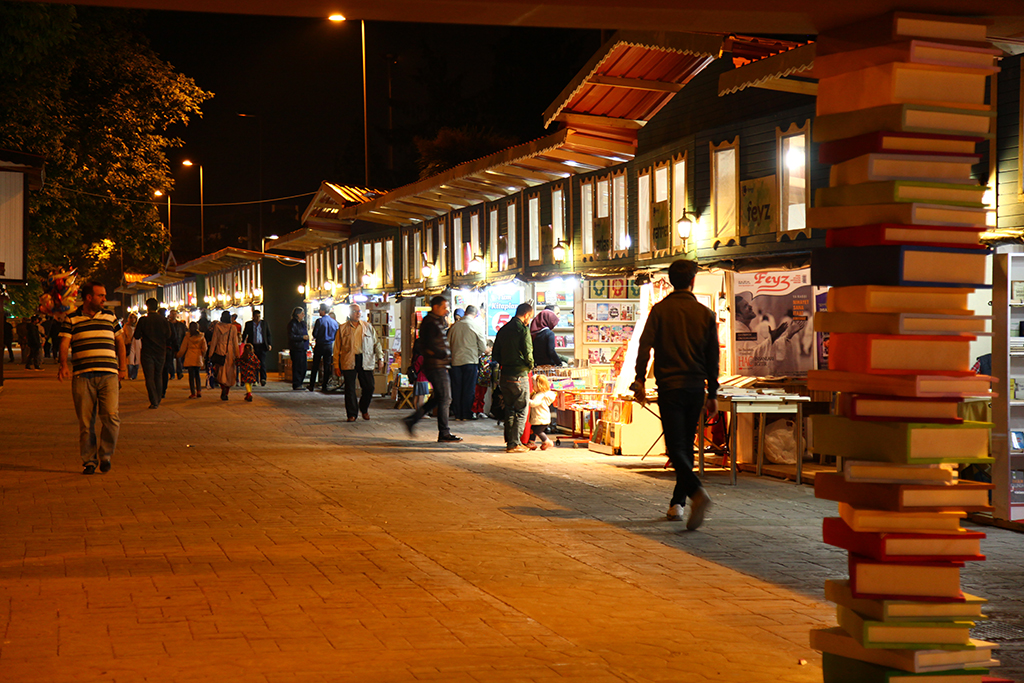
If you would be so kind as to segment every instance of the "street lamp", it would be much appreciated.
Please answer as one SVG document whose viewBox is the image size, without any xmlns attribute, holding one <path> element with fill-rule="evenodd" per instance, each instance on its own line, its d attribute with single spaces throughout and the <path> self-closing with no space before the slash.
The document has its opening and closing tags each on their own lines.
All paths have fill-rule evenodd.
<svg viewBox="0 0 1024 683">
<path fill-rule="evenodd" d="M 554 259 L 558 264 L 564 261 L 566 257 L 566 247 L 560 237 L 552 250 L 552 254 Z"/>
<path fill-rule="evenodd" d="M 167 199 L 167 228 L 170 237 L 171 225 L 171 199 L 169 193 L 166 194 Z M 165 193 L 161 190 L 158 189 L 153 192 L 154 196 L 158 198 L 165 195 Z"/>
<path fill-rule="evenodd" d="M 258 169 L 259 201 L 258 205 L 259 215 L 258 219 L 259 233 L 262 239 L 263 233 L 263 187 L 262 164 L 263 159 L 262 150 L 262 119 L 258 114 L 239 112 L 237 116 L 243 118 L 256 119 L 258 129 L 257 133 L 258 137 Z"/>
<path fill-rule="evenodd" d="M 366 188 L 370 188 L 369 176 L 368 124 L 367 105 L 367 84 L 366 51 L 365 20 L 360 19 L 361 35 L 363 98 L 364 138 L 364 177 Z M 327 18 L 333 22 L 338 23 L 346 21 L 346 17 L 339 13 L 334 13 Z"/>
<path fill-rule="evenodd" d="M 205 233 L 204 210 L 204 193 L 203 170 L 202 163 L 198 164 L 199 168 L 200 194 L 201 226 L 201 252 L 205 254 Z M 187 159 L 182 162 L 182 166 L 191 167 L 195 164 Z"/>
<path fill-rule="evenodd" d="M 265 246 L 266 242 L 278 239 L 280 238 L 277 234 L 273 234 L 265 237 L 261 237 L 261 253 L 265 253 Z"/>
</svg>

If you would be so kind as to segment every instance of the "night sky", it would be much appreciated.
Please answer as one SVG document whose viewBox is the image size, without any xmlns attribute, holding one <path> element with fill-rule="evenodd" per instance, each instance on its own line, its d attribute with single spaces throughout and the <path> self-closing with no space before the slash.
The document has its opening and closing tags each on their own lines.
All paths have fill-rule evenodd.
<svg viewBox="0 0 1024 683">
<path fill-rule="evenodd" d="M 259 213 L 255 207 L 213 208 L 209 204 L 259 199 L 261 156 L 264 199 L 314 192 L 322 180 L 363 186 L 362 89 L 359 22 L 152 11 L 147 15 L 146 32 L 156 53 L 216 96 L 203 106 L 204 117 L 171 132 L 186 141 L 183 148 L 170 151 L 169 158 L 176 182 L 173 203 L 199 203 L 198 168 L 184 169 L 180 160 L 187 158 L 204 166 L 207 252 L 229 245 L 246 247 L 238 239 L 250 225 L 259 247 Z M 370 133 L 370 185 L 385 190 L 417 179 L 414 136 L 431 138 L 441 126 L 480 125 L 523 141 L 544 135 L 540 115 L 601 44 L 601 33 L 595 31 L 368 22 L 366 27 Z M 174 251 L 180 262 L 198 255 L 199 208 L 174 207 L 171 218 Z M 296 228 L 294 206 L 304 210 L 309 197 L 263 208 L 264 235 Z M 388 169 L 388 67 L 391 61 L 394 169 Z M 239 118 L 238 112 L 255 114 L 256 118 Z"/>
</svg>

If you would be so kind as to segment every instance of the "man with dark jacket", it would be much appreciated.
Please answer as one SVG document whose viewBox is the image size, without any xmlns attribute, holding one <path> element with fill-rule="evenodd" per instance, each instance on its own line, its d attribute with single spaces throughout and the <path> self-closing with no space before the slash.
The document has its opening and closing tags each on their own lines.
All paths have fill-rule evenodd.
<svg viewBox="0 0 1024 683">
<path fill-rule="evenodd" d="M 312 334 L 315 345 L 310 373 L 309 391 L 315 391 L 318 373 L 322 370 L 321 378 L 322 384 L 322 389 L 326 389 L 327 383 L 333 373 L 333 345 L 339 325 L 334 318 L 329 315 L 331 309 L 325 304 L 320 304 L 319 309 L 320 317 L 314 322 Z"/>
<path fill-rule="evenodd" d="M 266 365 L 266 353 L 272 350 L 270 328 L 267 322 L 261 319 L 261 310 L 253 309 L 253 319 L 245 323 L 241 340 L 242 344 L 249 343 L 253 345 L 254 352 L 260 363 L 260 385 L 265 387 L 267 378 Z"/>
<path fill-rule="evenodd" d="M 168 323 L 170 332 L 167 344 L 167 354 L 165 358 L 165 378 L 162 397 L 166 394 L 166 389 L 168 381 L 175 376 L 180 380 L 183 376 L 183 368 L 181 364 L 181 359 L 177 358 L 177 354 L 187 333 L 187 327 L 183 322 L 179 321 L 177 311 L 171 310 L 168 315 Z"/>
<path fill-rule="evenodd" d="M 694 261 L 678 260 L 671 264 L 668 273 L 674 291 L 652 308 L 641 335 L 635 371 L 637 376 L 631 387 L 638 402 L 646 403 L 646 381 L 652 348 L 654 352 L 653 372 L 657 383 L 659 411 L 663 427 L 666 449 L 676 473 L 676 483 L 667 517 L 671 520 L 681 520 L 686 499 L 690 498 L 690 511 L 686 527 L 692 531 L 699 527 L 710 504 L 710 498 L 693 471 L 693 446 L 701 411 L 712 417 L 717 413 L 719 347 L 715 314 L 697 301 L 692 292 L 693 284 L 698 267 Z"/>
<path fill-rule="evenodd" d="M 452 434 L 449 427 L 449 412 L 451 404 L 451 389 L 448 369 L 450 358 L 445 319 L 448 312 L 448 300 L 438 294 L 430 300 L 431 310 L 420 324 L 418 337 L 413 348 L 413 356 L 420 355 L 424 358 L 422 369 L 432 389 L 432 396 L 414 413 L 403 419 L 411 435 L 417 423 L 436 406 L 438 427 L 438 442 L 459 442 L 464 439 Z"/>
<path fill-rule="evenodd" d="M 141 362 L 151 410 L 158 407 L 162 397 L 166 351 L 171 331 L 167 320 L 158 310 L 158 301 L 154 298 L 146 299 L 147 315 L 139 320 L 133 337 L 142 341 Z"/>
<path fill-rule="evenodd" d="M 517 307 L 515 317 L 507 323 L 497 332 L 493 348 L 492 359 L 500 365 L 500 377 L 499 384 L 505 407 L 504 435 L 506 444 L 506 452 L 521 452 L 529 449 L 521 442 L 526 429 L 528 414 L 529 390 L 528 372 L 533 368 L 533 346 L 529 328 L 534 311 L 531 303 L 522 303 Z"/>
</svg>

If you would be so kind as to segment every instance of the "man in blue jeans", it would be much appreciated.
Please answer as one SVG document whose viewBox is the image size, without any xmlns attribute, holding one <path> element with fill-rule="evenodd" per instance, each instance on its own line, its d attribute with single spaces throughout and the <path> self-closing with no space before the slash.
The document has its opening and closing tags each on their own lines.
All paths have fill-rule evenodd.
<svg viewBox="0 0 1024 683">
<path fill-rule="evenodd" d="M 498 330 L 493 347 L 492 359 L 500 365 L 500 374 L 499 385 L 505 407 L 504 435 L 506 444 L 506 452 L 515 453 L 529 450 L 522 442 L 528 420 L 529 383 L 528 374 L 533 367 L 533 346 L 529 328 L 534 312 L 533 307 L 529 302 L 518 305 L 515 317 Z"/>
<path fill-rule="evenodd" d="M 329 315 L 331 309 L 325 304 L 320 304 L 319 309 L 320 316 L 313 325 L 312 336 L 315 344 L 310 374 L 309 391 L 315 391 L 317 382 L 318 373 L 322 370 L 321 379 L 322 389 L 326 389 L 327 383 L 333 372 L 333 344 L 339 325 L 336 320 Z"/>
<path fill-rule="evenodd" d="M 693 471 L 693 446 L 701 411 L 705 410 L 709 418 L 717 413 L 719 350 L 716 315 L 698 302 L 691 291 L 698 266 L 694 261 L 678 260 L 669 266 L 668 275 L 674 291 L 651 309 L 641 335 L 636 366 L 636 378 L 631 387 L 638 402 L 645 404 L 647 399 L 645 386 L 652 348 L 654 352 L 653 373 L 657 383 L 659 412 L 663 426 L 666 450 L 676 472 L 676 483 L 667 516 L 671 520 L 681 520 L 686 499 L 690 498 L 690 511 L 686 526 L 692 531 L 701 525 L 711 500 Z"/>
<path fill-rule="evenodd" d="M 83 474 L 92 475 L 98 466 L 101 473 L 109 471 L 119 431 L 119 381 L 127 376 L 127 368 L 124 339 L 120 331 L 116 331 L 117 320 L 104 306 L 106 291 L 104 285 L 90 281 L 82 287 L 83 305 L 65 318 L 60 335 L 58 381 L 72 377 L 72 394 L 80 429 L 80 451 L 83 463 Z M 69 351 L 73 368 L 68 368 Z M 100 423 L 99 435 L 96 428 L 97 417 Z"/>
</svg>

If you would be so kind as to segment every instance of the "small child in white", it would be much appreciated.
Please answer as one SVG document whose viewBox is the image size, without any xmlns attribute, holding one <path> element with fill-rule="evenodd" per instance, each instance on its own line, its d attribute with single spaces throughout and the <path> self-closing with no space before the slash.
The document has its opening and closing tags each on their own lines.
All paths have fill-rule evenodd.
<svg viewBox="0 0 1024 683">
<path fill-rule="evenodd" d="M 550 405 L 556 400 L 556 394 L 551 390 L 548 378 L 542 375 L 536 375 L 534 379 L 534 385 L 529 402 L 531 434 L 527 445 L 532 449 L 538 448 L 535 442 L 539 435 L 541 450 L 546 450 L 552 447 L 552 442 L 545 432 L 551 421 Z"/>
</svg>

